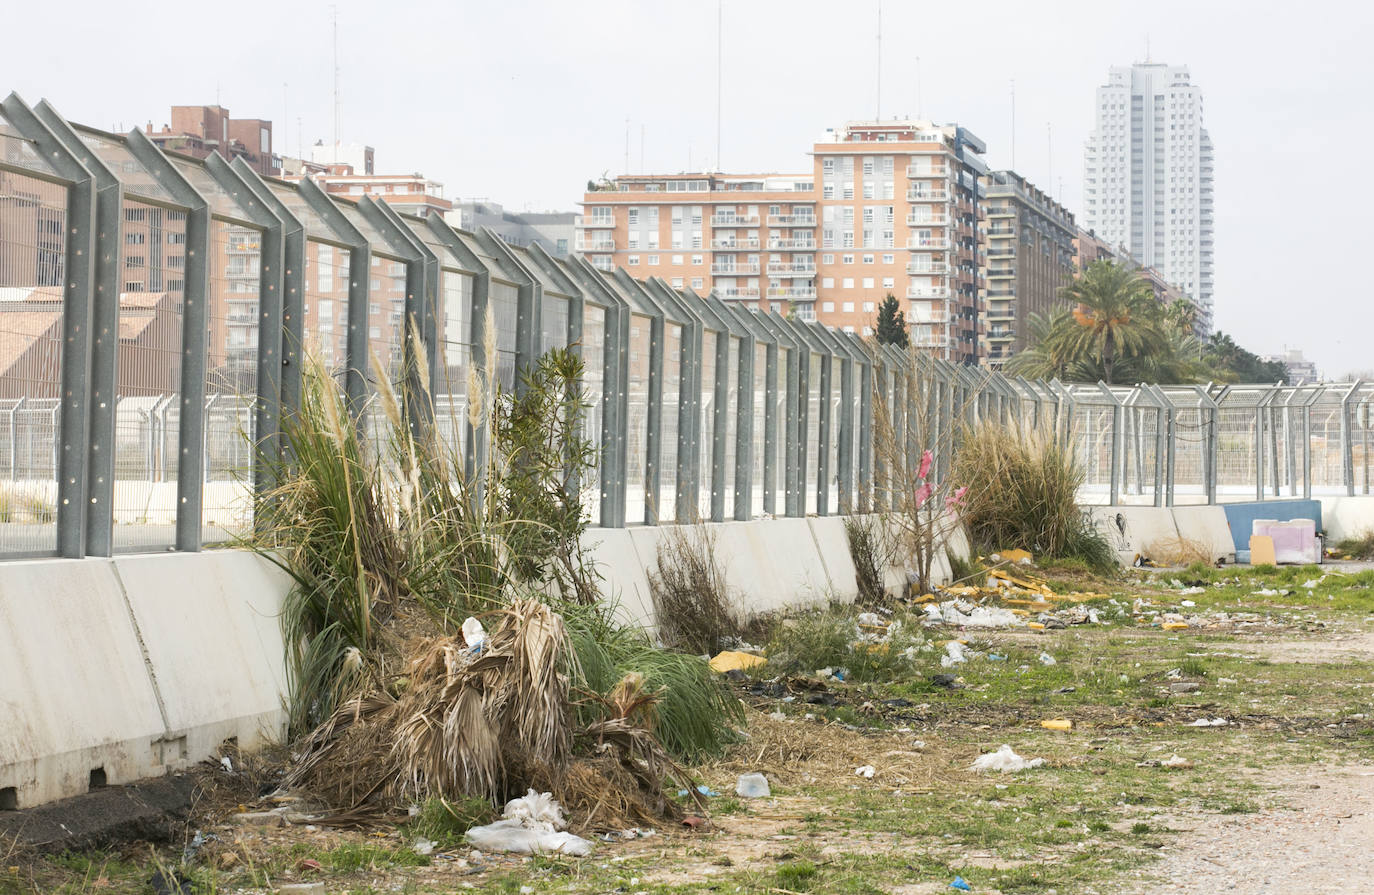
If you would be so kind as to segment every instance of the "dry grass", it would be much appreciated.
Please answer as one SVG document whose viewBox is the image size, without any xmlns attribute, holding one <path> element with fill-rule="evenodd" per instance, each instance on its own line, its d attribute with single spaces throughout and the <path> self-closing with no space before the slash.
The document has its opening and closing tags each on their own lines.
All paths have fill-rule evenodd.
<svg viewBox="0 0 1374 895">
<path fill-rule="evenodd" d="M 1085 518 L 1076 498 L 1086 474 L 1065 442 L 1052 430 L 1019 425 L 988 422 L 965 428 L 953 461 L 953 478 L 968 485 L 965 503 L 960 512 L 974 545 L 982 550 L 1025 549 L 1047 558 L 1078 558 L 1101 570 L 1115 566 L 1115 557 L 1107 543 Z"/>
<path fill-rule="evenodd" d="M 666 526 L 658 543 L 655 570 L 649 573 L 648 579 L 660 641 L 666 646 L 693 654 L 714 654 L 725 647 L 727 639 L 738 635 L 740 624 L 731 608 L 724 573 L 716 557 L 716 534 L 705 525 Z"/>
<path fill-rule="evenodd" d="M 1178 537 L 1157 540 L 1145 546 L 1143 554 L 1158 564 L 1184 567 L 1196 564 L 1212 565 L 1217 559 L 1206 544 L 1198 540 Z"/>
<path fill-rule="evenodd" d="M 878 732 L 859 733 L 838 725 L 789 720 L 777 722 L 761 711 L 750 710 L 748 716 L 748 740 L 730 748 L 724 757 L 703 769 L 714 776 L 762 772 L 771 781 L 789 783 L 843 780 L 854 776 L 856 768 L 869 764 L 876 768 L 876 779 L 887 785 L 898 786 L 909 792 L 933 790 L 953 774 L 949 752 L 928 745 L 918 751 L 910 734 Z"/>
</svg>

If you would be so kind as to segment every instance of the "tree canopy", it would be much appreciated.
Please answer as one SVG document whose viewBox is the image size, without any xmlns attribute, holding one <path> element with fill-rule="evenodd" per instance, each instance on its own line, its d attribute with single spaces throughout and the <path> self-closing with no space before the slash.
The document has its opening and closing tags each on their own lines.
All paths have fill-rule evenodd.
<svg viewBox="0 0 1374 895">
<path fill-rule="evenodd" d="M 890 344 L 904 348 L 908 347 L 909 341 L 908 332 L 898 300 L 893 294 L 889 293 L 882 302 L 879 307 L 876 329 L 876 340 L 881 344 Z"/>
<path fill-rule="evenodd" d="M 1132 268 L 1103 259 L 1089 265 L 1078 279 L 1060 291 L 1067 305 L 1047 315 L 1031 314 L 1027 326 L 1027 347 L 1008 360 L 1007 372 L 1030 377 L 1118 384 L 1145 381 L 1162 384 L 1217 382 L 1270 382 L 1286 379 L 1287 369 L 1281 362 L 1265 362 L 1235 343 L 1230 336 L 1218 331 L 1205 341 L 1196 337 L 1197 307 L 1184 300 L 1166 306 L 1157 301 L 1149 284 Z"/>
</svg>

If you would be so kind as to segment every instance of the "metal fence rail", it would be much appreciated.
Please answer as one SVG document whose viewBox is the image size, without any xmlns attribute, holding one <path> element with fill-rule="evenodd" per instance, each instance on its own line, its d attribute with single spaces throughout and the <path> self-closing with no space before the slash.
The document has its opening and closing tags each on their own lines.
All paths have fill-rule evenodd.
<svg viewBox="0 0 1374 895">
<path fill-rule="evenodd" d="M 309 180 L 294 184 L 261 177 L 240 161 L 196 160 L 160 150 L 138 131 L 121 136 L 68 123 L 46 101 L 31 108 L 13 94 L 0 104 L 0 556 L 51 554 L 75 557 L 145 549 L 191 550 L 252 526 L 253 490 L 266 484 L 262 457 L 279 450 L 279 420 L 299 402 L 303 361 L 309 352 L 334 374 L 360 420 L 375 431 L 373 356 L 393 384 L 410 366 L 412 320 L 433 385 L 435 423 L 472 465 L 481 446 L 467 420 L 466 384 L 470 367 L 494 368 L 504 387 L 517 387 L 517 372 L 553 346 L 573 346 L 585 361 L 588 433 L 601 450 L 597 472 L 583 483 L 589 516 L 603 527 L 865 510 L 884 493 L 872 432 L 879 395 L 899 425 L 916 419 L 915 401 L 930 400 L 943 432 L 961 420 L 1014 419 L 1050 426 L 1073 443 L 1087 473 L 1085 500 L 1168 503 L 1369 492 L 1371 384 L 1122 387 L 1025 381 L 933 361 L 926 381 L 913 384 L 907 356 L 825 327 L 593 267 L 581 259 L 557 261 L 538 247 L 512 248 L 489 231 L 460 232 L 436 217 L 410 217 L 371 197 L 339 199 Z M 486 357 L 487 318 L 494 325 L 494 357 Z M 913 425 L 904 441 L 912 451 L 923 447 Z"/>
</svg>

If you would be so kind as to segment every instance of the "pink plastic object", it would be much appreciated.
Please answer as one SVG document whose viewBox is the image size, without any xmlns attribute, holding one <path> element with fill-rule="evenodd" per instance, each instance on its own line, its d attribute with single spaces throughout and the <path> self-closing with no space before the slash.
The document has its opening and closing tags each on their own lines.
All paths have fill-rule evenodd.
<svg viewBox="0 0 1374 895">
<path fill-rule="evenodd" d="M 1252 534 L 1272 537 L 1275 551 L 1275 561 L 1280 564 L 1315 564 L 1321 561 L 1320 543 L 1316 537 L 1315 521 L 1310 519 L 1300 519 L 1282 522 L 1275 520 L 1256 519 L 1252 524 Z"/>
</svg>

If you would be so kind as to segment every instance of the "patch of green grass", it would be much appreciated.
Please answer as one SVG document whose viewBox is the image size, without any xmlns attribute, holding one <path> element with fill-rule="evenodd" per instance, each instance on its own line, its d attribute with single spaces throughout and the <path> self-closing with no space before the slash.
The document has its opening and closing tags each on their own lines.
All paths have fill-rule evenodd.
<svg viewBox="0 0 1374 895">
<path fill-rule="evenodd" d="M 488 823 L 495 818 L 494 808 L 487 800 L 478 798 L 462 798 L 451 800 L 435 797 L 427 800 L 420 807 L 420 813 L 406 824 L 407 836 L 428 839 L 444 847 L 461 843 L 467 831 L 473 827 Z"/>
<path fill-rule="evenodd" d="M 368 842 L 343 842 L 332 848 L 314 852 L 313 856 L 327 870 L 334 873 L 350 873 L 362 870 L 376 870 L 384 868 L 426 866 L 430 865 L 430 857 L 419 855 L 409 847 L 392 847 L 387 845 Z"/>
<path fill-rule="evenodd" d="M 797 860 L 780 865 L 776 870 L 776 878 L 778 887 L 795 891 L 807 891 L 814 882 L 818 872 L 815 864 L 808 860 Z"/>
</svg>

